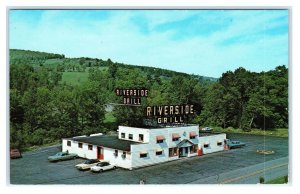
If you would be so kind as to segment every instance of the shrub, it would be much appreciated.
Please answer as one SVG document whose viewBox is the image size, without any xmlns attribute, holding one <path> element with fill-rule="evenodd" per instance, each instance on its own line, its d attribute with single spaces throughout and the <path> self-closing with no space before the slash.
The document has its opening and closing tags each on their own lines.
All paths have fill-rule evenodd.
<svg viewBox="0 0 300 194">
<path fill-rule="evenodd" d="M 284 176 L 284 179 L 285 183 L 288 183 L 288 176 L 286 176 L 288 175 Z"/>
<path fill-rule="evenodd" d="M 264 177 L 259 177 L 259 183 L 261 183 L 261 184 L 265 182 L 265 181 Z"/>
</svg>

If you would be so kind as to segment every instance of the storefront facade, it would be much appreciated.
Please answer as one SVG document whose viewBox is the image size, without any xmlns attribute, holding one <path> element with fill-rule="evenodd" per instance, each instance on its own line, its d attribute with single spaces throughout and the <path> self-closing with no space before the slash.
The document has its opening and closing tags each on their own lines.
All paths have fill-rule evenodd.
<svg viewBox="0 0 300 194">
<path fill-rule="evenodd" d="M 179 159 L 185 157 L 190 157 L 224 150 L 224 141 L 226 138 L 226 134 L 205 134 L 199 133 L 199 125 L 187 125 L 185 126 L 172 126 L 160 128 L 138 128 L 123 126 L 119 126 L 118 132 L 118 136 L 108 136 L 102 135 L 90 137 L 91 136 L 85 137 L 63 139 L 63 151 L 68 151 L 72 153 L 77 153 L 80 157 L 108 161 L 120 167 L 130 169 L 142 167 Z"/>
</svg>

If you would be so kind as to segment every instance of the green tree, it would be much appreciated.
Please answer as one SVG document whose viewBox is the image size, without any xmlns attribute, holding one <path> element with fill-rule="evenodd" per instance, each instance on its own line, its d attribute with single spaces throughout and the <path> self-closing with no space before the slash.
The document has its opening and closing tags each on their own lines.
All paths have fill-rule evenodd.
<svg viewBox="0 0 300 194">
<path fill-rule="evenodd" d="M 81 131 L 79 131 L 80 127 L 79 126 L 79 106 L 76 100 L 76 96 L 75 93 L 74 88 L 73 88 L 69 86 L 62 86 L 64 87 L 56 88 L 53 92 L 55 97 L 54 102 L 55 106 L 54 117 L 53 123 L 57 124 L 56 132 L 52 132 L 53 137 L 56 137 L 56 139 L 64 137 L 70 137 L 78 135 L 81 135 Z"/>
<path fill-rule="evenodd" d="M 102 93 L 102 88 L 94 82 L 89 82 L 89 83 L 82 85 L 77 93 L 77 97 L 79 108 L 79 116 L 82 130 L 85 128 L 92 128 L 100 131 L 102 126 L 103 128 L 104 112 L 105 98 Z"/>
<path fill-rule="evenodd" d="M 108 70 L 110 75 L 112 79 L 115 79 L 118 68 L 116 64 L 117 63 L 112 62 L 111 59 L 109 59 L 107 60 L 108 66 Z"/>
</svg>

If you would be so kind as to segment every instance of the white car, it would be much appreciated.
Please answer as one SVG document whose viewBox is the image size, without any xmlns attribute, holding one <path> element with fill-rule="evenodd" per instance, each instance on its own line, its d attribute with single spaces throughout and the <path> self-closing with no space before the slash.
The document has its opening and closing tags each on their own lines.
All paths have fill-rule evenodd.
<svg viewBox="0 0 300 194">
<path fill-rule="evenodd" d="M 78 170 L 87 170 L 94 166 L 98 163 L 99 163 L 99 160 L 93 159 L 88 159 L 90 160 L 86 160 L 84 163 L 78 164 L 75 166 Z"/>
<path fill-rule="evenodd" d="M 205 127 L 201 129 L 201 131 L 208 132 L 212 132 L 213 128 L 207 127 Z"/>
<path fill-rule="evenodd" d="M 115 169 L 116 167 L 116 166 L 107 162 L 100 162 L 95 166 L 91 167 L 91 171 L 94 172 L 102 172 L 108 170 Z"/>
</svg>

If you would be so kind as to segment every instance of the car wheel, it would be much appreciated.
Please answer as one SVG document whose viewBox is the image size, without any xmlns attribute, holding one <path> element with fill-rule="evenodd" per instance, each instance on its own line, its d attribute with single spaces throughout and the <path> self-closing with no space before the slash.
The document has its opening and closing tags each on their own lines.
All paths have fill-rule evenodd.
<svg viewBox="0 0 300 194">
<path fill-rule="evenodd" d="M 103 169 L 99 169 L 101 170 L 98 172 L 102 173 L 103 171 Z"/>
<path fill-rule="evenodd" d="M 116 169 L 116 166 L 114 166 L 113 169 Z"/>
<path fill-rule="evenodd" d="M 76 159 L 78 157 L 74 156 L 73 159 Z"/>
</svg>

